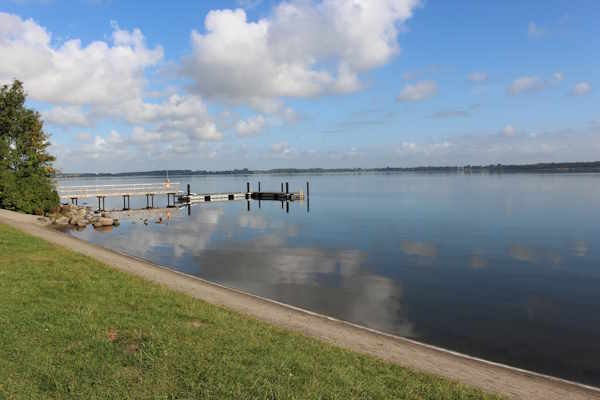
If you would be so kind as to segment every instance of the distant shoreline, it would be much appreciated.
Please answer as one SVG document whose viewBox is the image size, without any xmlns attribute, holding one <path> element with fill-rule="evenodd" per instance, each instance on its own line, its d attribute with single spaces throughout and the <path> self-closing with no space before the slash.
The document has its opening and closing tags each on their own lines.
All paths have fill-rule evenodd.
<svg viewBox="0 0 600 400">
<path fill-rule="evenodd" d="M 569 162 L 504 165 L 500 164 L 488 165 L 442 166 L 402 167 L 367 168 L 311 168 L 301 169 L 297 168 L 260 170 L 240 169 L 217 171 L 180 169 L 176 170 L 160 170 L 108 173 L 56 173 L 55 178 L 103 177 L 153 176 L 165 177 L 167 173 L 172 176 L 217 176 L 226 175 L 303 174 L 350 173 L 377 172 L 389 172 L 454 173 L 489 173 L 493 174 L 508 173 L 591 173 L 600 172 L 600 161 L 592 162 Z"/>
</svg>

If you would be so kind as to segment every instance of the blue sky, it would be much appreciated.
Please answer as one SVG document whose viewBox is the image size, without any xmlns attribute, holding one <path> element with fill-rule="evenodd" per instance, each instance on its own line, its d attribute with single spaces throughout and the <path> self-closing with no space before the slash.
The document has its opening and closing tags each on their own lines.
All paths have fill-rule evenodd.
<svg viewBox="0 0 600 400">
<path fill-rule="evenodd" d="M 502 2 L 390 0 L 188 1 L 173 2 L 85 1 L 70 2 L 22 0 L 0 2 L 0 82 L 22 79 L 29 94 L 29 105 L 42 111 L 59 167 L 65 171 L 113 171 L 173 168 L 210 169 L 295 167 L 362 167 L 600 160 L 599 70 L 600 3 L 596 1 L 506 1 Z"/>
</svg>

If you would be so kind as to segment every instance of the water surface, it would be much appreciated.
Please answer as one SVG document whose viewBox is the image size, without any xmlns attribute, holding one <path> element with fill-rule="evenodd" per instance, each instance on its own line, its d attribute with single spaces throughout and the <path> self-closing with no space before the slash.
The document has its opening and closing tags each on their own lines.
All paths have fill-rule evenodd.
<svg viewBox="0 0 600 400">
<path fill-rule="evenodd" d="M 194 192 L 243 191 L 246 180 L 261 181 L 263 190 L 278 190 L 282 181 L 288 181 L 292 190 L 304 190 L 307 178 L 311 182 L 310 211 L 305 201 L 290 203 L 288 212 L 277 202 L 251 202 L 249 212 L 246 201 L 199 204 L 188 210 L 172 210 L 166 223 L 144 225 L 138 217 L 123 221 L 119 228 L 101 232 L 88 228 L 72 235 L 219 283 L 363 325 L 498 362 L 600 386 L 600 224 L 600 174 L 503 175 L 405 174 L 337 174 L 308 176 L 245 176 L 171 178 L 185 184 L 190 183 Z M 97 183 L 150 182 L 157 178 L 103 179 Z M 65 180 L 61 184 L 90 184 L 92 180 Z M 132 206 L 145 206 L 145 198 L 132 199 Z M 120 199 L 107 201 L 107 206 L 120 207 Z"/>
</svg>

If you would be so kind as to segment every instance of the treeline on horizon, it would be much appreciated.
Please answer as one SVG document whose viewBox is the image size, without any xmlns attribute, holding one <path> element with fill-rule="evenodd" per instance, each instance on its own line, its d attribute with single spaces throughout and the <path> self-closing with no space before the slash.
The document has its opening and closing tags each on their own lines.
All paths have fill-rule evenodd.
<svg viewBox="0 0 600 400">
<path fill-rule="evenodd" d="M 184 169 L 168 170 L 168 174 L 172 176 L 201 175 L 242 175 L 265 174 L 294 174 L 342 173 L 379 172 L 436 172 L 457 173 L 461 172 L 474 173 L 509 173 L 530 172 L 547 173 L 600 172 L 600 161 L 593 162 L 574 162 L 552 163 L 543 163 L 516 165 L 504 165 L 500 164 L 486 165 L 444 166 L 398 167 L 368 168 L 285 168 L 262 170 L 238 169 L 217 171 Z M 149 171 L 121 172 L 117 173 L 56 173 L 56 177 L 64 178 L 75 177 L 112 177 L 135 176 L 167 176 L 167 170 L 153 170 Z"/>
</svg>

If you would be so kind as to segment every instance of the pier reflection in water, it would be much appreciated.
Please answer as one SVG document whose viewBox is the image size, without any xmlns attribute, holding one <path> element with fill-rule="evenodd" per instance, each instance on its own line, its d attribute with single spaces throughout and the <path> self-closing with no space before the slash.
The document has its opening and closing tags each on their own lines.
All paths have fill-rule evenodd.
<svg viewBox="0 0 600 400">
<path fill-rule="evenodd" d="M 329 175 L 311 177 L 311 199 L 315 207 L 311 210 L 307 202 L 244 201 L 220 203 L 205 203 L 172 211 L 170 218 L 150 217 L 151 223 L 143 224 L 139 216 L 121 219 L 121 226 L 109 232 L 97 232 L 90 228 L 73 235 L 222 284 L 360 324 L 484 358 L 600 386 L 600 283 L 600 227 L 596 218 L 600 210 L 600 187 L 597 175 L 570 175 L 548 176 L 524 175 L 494 176 L 427 175 L 397 175 Z M 191 182 L 193 187 L 210 184 L 230 187 L 235 185 L 223 177 L 218 181 L 205 178 Z M 271 178 L 261 177 L 264 188 Z M 276 188 L 281 177 L 272 178 Z"/>
</svg>

